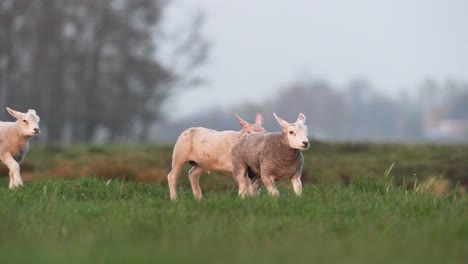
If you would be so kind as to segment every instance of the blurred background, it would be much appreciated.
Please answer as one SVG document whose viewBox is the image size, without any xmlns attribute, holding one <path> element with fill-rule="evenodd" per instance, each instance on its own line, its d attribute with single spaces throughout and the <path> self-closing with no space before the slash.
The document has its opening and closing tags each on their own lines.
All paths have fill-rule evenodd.
<svg viewBox="0 0 468 264">
<path fill-rule="evenodd" d="M 34 107 L 42 118 L 40 142 L 58 144 L 83 143 L 105 143 L 174 142 L 183 129 L 193 126 L 203 126 L 220 130 L 240 128 L 235 119 L 235 112 L 251 123 L 258 111 L 265 116 L 265 127 L 272 132 L 280 130 L 273 117 L 273 111 L 292 123 L 300 112 L 306 114 L 310 137 L 326 141 L 419 142 L 468 143 L 468 2 L 464 0 L 391 0 L 381 1 L 361 0 L 351 1 L 317 0 L 270 1 L 160 0 L 0 0 L 0 121 L 12 120 L 4 109 L 6 105 L 22 112 Z"/>
</svg>

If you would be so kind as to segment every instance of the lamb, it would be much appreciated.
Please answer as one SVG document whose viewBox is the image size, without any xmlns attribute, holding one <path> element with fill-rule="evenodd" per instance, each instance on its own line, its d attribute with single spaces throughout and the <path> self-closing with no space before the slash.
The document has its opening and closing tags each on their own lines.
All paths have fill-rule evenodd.
<svg viewBox="0 0 468 264">
<path fill-rule="evenodd" d="M 243 129 L 239 131 L 217 131 L 202 127 L 192 127 L 182 132 L 177 141 L 174 147 L 172 159 L 172 165 L 171 170 L 168 175 L 168 182 L 171 200 L 177 200 L 177 195 L 176 190 L 177 180 L 180 174 L 183 164 L 187 162 L 193 166 L 189 172 L 189 177 L 194 197 L 198 200 L 202 200 L 202 192 L 199 183 L 199 176 L 205 171 L 215 171 L 227 173 L 232 173 L 231 154 L 231 150 L 234 145 L 242 135 L 254 132 L 262 132 L 266 130 L 262 127 L 263 121 L 263 116 L 257 113 L 255 124 L 250 124 L 236 115 L 239 123 Z"/>
<path fill-rule="evenodd" d="M 252 196 L 259 193 L 261 181 L 271 196 L 279 196 L 279 192 L 275 186 L 275 182 L 286 178 L 290 178 L 296 195 L 300 196 L 302 192 L 301 176 L 303 161 L 303 155 L 301 151 L 306 151 L 309 147 L 309 141 L 307 137 L 307 126 L 304 124 L 306 119 L 305 115 L 300 113 L 295 123 L 290 124 L 279 117 L 274 113 L 276 119 L 283 131 L 282 133 L 265 133 L 249 134 L 241 137 L 233 148 L 231 153 L 233 170 L 233 174 L 239 186 L 239 196 L 244 197 L 248 195 Z"/>
<path fill-rule="evenodd" d="M 29 138 L 39 135 L 40 131 L 39 126 L 40 119 L 35 110 L 29 109 L 27 113 L 22 113 L 11 109 L 7 107 L 7 112 L 18 120 L 15 122 L 0 122 L 0 159 L 9 169 L 9 188 L 12 189 L 22 186 L 23 184 L 20 174 L 20 168 L 19 164 L 21 163 L 29 149 Z"/>
</svg>

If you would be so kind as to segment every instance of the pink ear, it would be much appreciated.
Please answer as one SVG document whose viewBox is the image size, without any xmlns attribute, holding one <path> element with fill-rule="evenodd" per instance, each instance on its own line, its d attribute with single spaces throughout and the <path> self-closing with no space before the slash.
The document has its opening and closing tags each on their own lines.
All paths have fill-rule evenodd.
<svg viewBox="0 0 468 264">
<path fill-rule="evenodd" d="M 22 119 L 23 117 L 23 113 L 16 111 L 8 107 L 6 108 L 9 114 L 17 119 Z"/>
<path fill-rule="evenodd" d="M 256 124 L 260 126 L 263 125 L 264 120 L 263 116 L 259 113 L 257 113 L 255 121 Z"/>
<path fill-rule="evenodd" d="M 302 113 L 301 112 L 298 116 L 298 118 L 296 122 L 299 123 L 305 123 L 306 119 L 305 115 Z"/>
<path fill-rule="evenodd" d="M 274 113 L 274 117 L 275 117 L 278 123 L 281 127 L 283 131 L 287 131 L 288 128 L 290 124 L 276 115 L 276 113 Z"/>
<path fill-rule="evenodd" d="M 236 114 L 237 119 L 239 124 L 244 128 L 245 128 L 249 126 L 249 123 L 244 120 Z"/>
</svg>

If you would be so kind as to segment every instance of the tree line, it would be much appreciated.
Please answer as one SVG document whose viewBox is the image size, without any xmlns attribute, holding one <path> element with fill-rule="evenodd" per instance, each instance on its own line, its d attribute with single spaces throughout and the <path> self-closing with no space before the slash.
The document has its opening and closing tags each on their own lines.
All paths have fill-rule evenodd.
<svg viewBox="0 0 468 264">
<path fill-rule="evenodd" d="M 196 68 L 206 60 L 209 44 L 200 31 L 204 17 L 199 11 L 188 14 L 184 25 L 170 32 L 164 25 L 170 1 L 157 0 L 35 0 L 0 0 L 0 105 L 3 109 L 7 106 L 19 110 L 36 109 L 42 119 L 42 139 L 52 143 L 71 142 L 90 142 L 100 137 L 109 142 L 140 141 L 147 139 L 153 122 L 162 118 L 162 104 L 174 90 L 195 85 L 200 81 Z M 6 111 L 0 110 L 0 120 L 8 120 Z"/>
<path fill-rule="evenodd" d="M 161 125 L 162 129 L 156 130 L 154 139 L 167 142 L 174 141 L 179 133 L 185 128 L 191 126 L 204 126 L 220 130 L 230 129 L 239 130 L 239 125 L 235 122 L 234 113 L 238 113 L 247 120 L 253 121 L 256 112 L 263 113 L 265 118 L 265 128 L 269 131 L 280 131 L 272 115 L 273 111 L 287 120 L 295 121 L 299 112 L 306 114 L 310 137 L 321 140 L 332 141 L 358 141 L 403 142 L 437 141 L 468 142 L 468 83 L 449 79 L 444 81 L 440 81 L 429 78 L 420 82 L 411 92 L 403 90 L 397 95 L 391 95 L 383 92 L 366 79 L 354 79 L 341 88 L 325 80 L 307 79 L 293 81 L 285 85 L 271 98 L 261 103 L 252 103 L 246 102 L 223 109 L 214 109 L 204 114 L 201 113 L 176 122 L 171 122 Z M 177 131 L 169 133 L 165 131 Z"/>
</svg>

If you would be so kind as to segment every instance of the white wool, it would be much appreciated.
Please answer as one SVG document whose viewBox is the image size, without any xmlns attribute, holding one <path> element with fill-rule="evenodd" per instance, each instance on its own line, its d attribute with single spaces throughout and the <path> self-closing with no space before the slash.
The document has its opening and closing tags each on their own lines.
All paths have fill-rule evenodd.
<svg viewBox="0 0 468 264">
<path fill-rule="evenodd" d="M 254 124 L 250 124 L 237 116 L 237 120 L 243 129 L 240 131 L 216 131 L 211 129 L 200 127 L 192 127 L 182 132 L 177 141 L 174 147 L 172 161 L 172 168 L 168 175 L 168 182 L 171 199 L 174 200 L 177 198 L 177 189 L 176 191 L 177 180 L 180 174 L 183 165 L 188 162 L 193 166 L 189 172 L 189 177 L 193 193 L 196 199 L 202 199 L 202 193 L 199 184 L 199 176 L 205 171 L 209 172 L 214 171 L 229 173 L 232 171 L 231 154 L 231 150 L 233 146 L 242 135 L 253 132 L 263 132 L 264 130 L 261 126 L 263 122 L 263 117 L 258 113 Z"/>
<path fill-rule="evenodd" d="M 29 149 L 29 138 L 30 138 L 39 134 L 39 126 L 40 118 L 36 115 L 36 111 L 31 109 L 26 113 L 23 113 L 7 108 L 7 110 L 11 115 L 17 119 L 16 122 L 4 122 L 0 121 L 0 159 L 9 169 L 9 188 L 11 189 L 22 186 L 23 184 L 20 174 L 20 165 Z"/>
</svg>

